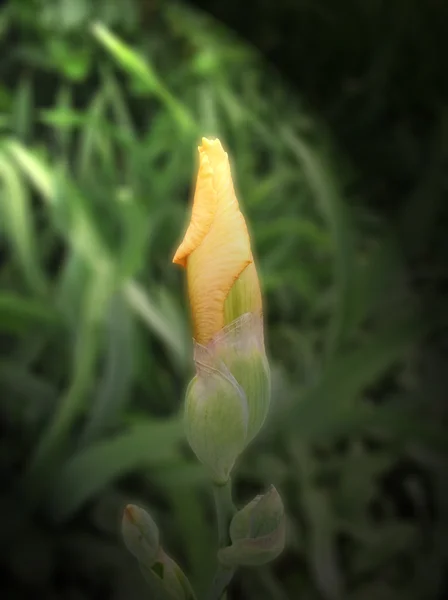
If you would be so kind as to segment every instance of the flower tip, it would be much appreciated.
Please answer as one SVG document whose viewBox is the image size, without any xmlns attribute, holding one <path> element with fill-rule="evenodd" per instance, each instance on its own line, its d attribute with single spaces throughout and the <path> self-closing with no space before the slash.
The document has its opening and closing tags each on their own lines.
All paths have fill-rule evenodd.
<svg viewBox="0 0 448 600">
<path fill-rule="evenodd" d="M 125 507 L 124 511 L 124 515 L 128 520 L 130 522 L 134 524 L 137 522 L 136 509 L 135 505 L 129 504 Z"/>
<path fill-rule="evenodd" d="M 199 148 L 199 152 L 207 154 L 209 152 L 216 152 L 221 153 L 221 152 L 227 156 L 218 137 L 212 139 L 210 138 L 202 137 L 202 144 Z"/>
<path fill-rule="evenodd" d="M 186 259 L 183 255 L 178 249 L 175 254 L 172 260 L 172 263 L 175 264 L 185 267 L 186 265 Z"/>
<path fill-rule="evenodd" d="M 209 147 L 220 143 L 218 138 L 212 139 L 204 137 L 202 137 L 202 146 L 206 149 Z"/>
</svg>

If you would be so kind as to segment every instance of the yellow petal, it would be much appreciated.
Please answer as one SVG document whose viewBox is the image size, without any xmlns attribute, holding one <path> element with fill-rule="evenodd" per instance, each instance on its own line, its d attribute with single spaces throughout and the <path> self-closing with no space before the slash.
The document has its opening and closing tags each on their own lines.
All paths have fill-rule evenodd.
<svg viewBox="0 0 448 600">
<path fill-rule="evenodd" d="M 248 306 L 261 309 L 261 295 L 250 247 L 250 240 L 245 221 L 240 211 L 233 184 L 228 156 L 218 140 L 210 140 L 203 138 L 199 148 L 200 162 L 190 225 L 172 261 L 187 267 L 188 286 L 194 326 L 194 336 L 198 343 L 206 345 L 215 334 L 221 330 L 226 323 L 225 310 L 226 299 L 235 282 L 239 281 L 239 288 L 242 292 L 243 300 L 239 303 L 233 298 L 230 305 L 239 307 L 237 311 Z M 250 303 L 245 302 L 244 298 L 251 299 Z M 250 284 L 254 288 L 249 290 Z"/>
<path fill-rule="evenodd" d="M 182 242 L 177 250 L 173 259 L 173 262 L 186 268 L 186 259 L 191 253 L 202 241 L 209 230 L 216 212 L 217 204 L 217 195 L 214 187 L 213 176 L 213 172 L 208 154 L 199 147 L 200 159 L 199 168 L 191 218 L 189 226 Z"/>
<path fill-rule="evenodd" d="M 193 318 L 195 339 L 201 344 L 206 344 L 224 325 L 224 304 L 230 289 L 241 273 L 250 262 L 250 252 L 249 239 L 243 217 L 233 205 L 214 221 L 206 238 L 188 258 L 187 269 L 188 286 Z"/>
</svg>

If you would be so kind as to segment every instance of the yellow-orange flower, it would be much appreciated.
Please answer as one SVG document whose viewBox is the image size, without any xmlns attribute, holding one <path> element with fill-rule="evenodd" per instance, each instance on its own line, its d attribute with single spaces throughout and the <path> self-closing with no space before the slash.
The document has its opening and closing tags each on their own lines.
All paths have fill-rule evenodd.
<svg viewBox="0 0 448 600">
<path fill-rule="evenodd" d="M 186 268 L 195 339 L 200 344 L 205 345 L 228 324 L 246 312 L 261 313 L 262 305 L 260 288 L 251 250 L 249 234 L 235 194 L 228 157 L 218 139 L 210 140 L 203 137 L 199 152 L 200 161 L 190 224 L 182 241 L 172 261 Z"/>
</svg>

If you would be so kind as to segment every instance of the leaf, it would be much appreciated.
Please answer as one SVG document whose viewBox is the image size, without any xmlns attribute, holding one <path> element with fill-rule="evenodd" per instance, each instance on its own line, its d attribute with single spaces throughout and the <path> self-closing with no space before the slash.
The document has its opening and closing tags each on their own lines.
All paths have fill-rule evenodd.
<svg viewBox="0 0 448 600">
<path fill-rule="evenodd" d="M 0 328 L 2 332 L 9 333 L 27 334 L 30 329 L 42 327 L 53 329 L 60 327 L 62 323 L 59 314 L 50 306 L 46 302 L 35 299 L 25 298 L 17 294 L 5 292 L 0 294 Z"/>
<path fill-rule="evenodd" d="M 60 268 L 60 273 L 55 294 L 55 302 L 61 312 L 70 324 L 73 329 L 76 329 L 80 317 L 83 293 L 91 275 L 91 269 L 85 260 L 80 251 L 72 249 L 67 256 L 63 264 Z"/>
<path fill-rule="evenodd" d="M 12 139 L 5 142 L 4 146 L 31 181 L 36 188 L 42 195 L 46 201 L 51 202 L 53 198 L 53 183 L 51 171 L 47 165 L 24 146 L 15 140 Z"/>
<path fill-rule="evenodd" d="M 126 285 L 124 290 L 125 296 L 130 305 L 133 309 L 164 342 L 178 363 L 180 367 L 184 369 L 189 361 L 188 354 L 188 350 L 183 339 L 173 327 L 171 321 L 165 315 L 163 310 L 152 301 L 141 287 L 136 282 L 131 282 Z"/>
<path fill-rule="evenodd" d="M 353 553 L 352 564 L 352 568 L 355 576 L 359 576 L 369 572 L 391 562 L 401 552 L 410 550 L 415 544 L 417 537 L 417 532 L 415 526 L 397 521 L 382 526 L 376 525 L 369 534 L 369 538 L 363 546 Z"/>
<path fill-rule="evenodd" d="M 131 427 L 126 431 L 109 439 L 97 442 L 81 450 L 68 460 L 54 479 L 51 494 L 47 500 L 46 509 L 55 520 L 59 521 L 68 519 L 97 494 L 124 475 L 177 458 L 179 445 L 183 439 L 183 422 L 178 418 L 169 420 L 142 422 Z"/>
<path fill-rule="evenodd" d="M 92 32 L 95 37 L 109 52 L 125 71 L 132 75 L 139 84 L 142 85 L 144 90 L 152 93 L 162 100 L 178 123 L 185 130 L 190 130 L 196 128 L 192 117 L 184 106 L 175 99 L 165 86 L 150 64 L 146 61 L 136 52 L 130 48 L 103 25 L 99 23 L 92 25 Z"/>
<path fill-rule="evenodd" d="M 12 245 L 15 255 L 32 290 L 39 294 L 45 293 L 47 286 L 46 278 L 39 262 L 39 255 L 37 248 L 34 229 L 31 218 L 32 210 L 28 192 L 14 166 L 4 154 L 0 154 L 0 181 L 3 185 L 0 190 L 2 226 Z"/>
<path fill-rule="evenodd" d="M 111 300 L 108 311 L 108 316 L 106 328 L 106 346 L 103 371 L 99 381 L 97 390 L 82 438 L 84 444 L 90 442 L 115 425 L 116 421 L 121 414 L 129 398 L 133 372 L 133 323 L 129 308 L 120 295 L 115 295 Z"/>
<path fill-rule="evenodd" d="M 329 329 L 327 343 L 327 359 L 332 357 L 346 337 L 346 324 L 350 317 L 353 294 L 355 267 L 355 233 L 348 208 L 339 194 L 336 180 L 329 165 L 324 162 L 324 158 L 311 148 L 297 136 L 285 129 L 282 134 L 285 141 L 297 157 L 306 175 L 310 188 L 314 194 L 332 234 L 334 246 L 334 276 L 337 292 L 337 304 L 333 313 Z"/>
<path fill-rule="evenodd" d="M 51 109 L 46 109 L 41 111 L 41 122 L 59 129 L 69 131 L 84 124 L 86 120 L 84 114 L 69 107 L 58 107 Z"/>
<path fill-rule="evenodd" d="M 335 493 L 335 499 L 334 503 L 335 511 L 341 518 L 345 518 L 355 522 L 368 512 L 370 503 L 376 490 L 375 486 L 377 478 L 393 464 L 396 458 L 392 452 L 365 452 L 361 445 L 354 443 L 348 455 L 344 455 L 341 460 L 339 480 Z"/>
<path fill-rule="evenodd" d="M 198 489 L 193 488 L 189 485 L 183 486 L 174 485 L 169 487 L 167 491 L 176 523 L 177 536 L 181 538 L 182 544 L 189 561 L 189 570 L 194 588 L 198 590 L 199 595 L 203 594 L 212 574 L 216 559 L 210 549 L 213 545 L 209 522 L 202 499 Z M 193 545 L 190 540 L 196 540 Z"/>
<path fill-rule="evenodd" d="M 94 380 L 101 344 L 103 328 L 104 311 L 113 288 L 109 271 L 94 273 L 83 292 L 81 311 L 74 341 L 73 356 L 73 371 L 71 381 L 59 402 L 55 414 L 41 434 L 24 476 L 24 486 L 26 491 L 27 501 L 30 505 L 38 504 L 52 481 L 55 471 L 63 459 L 69 439 L 69 434 L 75 420 L 79 418 L 85 408 L 88 393 Z"/>
<path fill-rule="evenodd" d="M 106 95 L 103 89 L 95 93 L 88 107 L 83 115 L 83 122 L 84 126 L 79 138 L 78 149 L 76 160 L 76 172 L 85 177 L 91 172 L 92 166 L 96 164 L 95 158 L 96 158 L 95 152 L 99 150 L 100 154 L 103 139 L 99 130 L 99 123 L 105 118 L 106 110 Z"/>
<path fill-rule="evenodd" d="M 346 323 L 346 334 L 354 333 L 359 326 L 376 312 L 383 318 L 382 308 L 391 311 L 398 305 L 400 308 L 404 299 L 403 287 L 404 275 L 404 266 L 401 261 L 397 247 L 391 235 L 383 235 L 362 264 L 357 265 L 355 283 L 353 291 L 354 299 L 350 316 Z"/>
<path fill-rule="evenodd" d="M 137 131 L 133 122 L 133 117 L 127 104 L 128 100 L 123 93 L 122 87 L 118 82 L 115 76 L 110 68 L 104 68 L 102 72 L 102 77 L 104 81 L 104 88 L 111 107 L 113 111 L 116 122 L 120 129 L 127 132 L 129 136 L 134 142 L 138 141 Z"/>
<path fill-rule="evenodd" d="M 32 133 L 33 101 L 33 88 L 31 79 L 28 77 L 21 77 L 13 106 L 12 125 L 13 130 L 20 138 L 25 139 Z"/>
<path fill-rule="evenodd" d="M 305 445 L 301 442 L 291 441 L 290 449 L 294 463 L 298 471 L 297 479 L 300 483 L 301 495 L 301 502 L 305 515 L 307 531 L 307 542 L 306 556 L 315 580 L 316 587 L 326 600 L 335 600 L 344 598 L 344 584 L 338 562 L 338 557 L 335 542 L 335 520 L 331 506 L 324 492 L 316 487 L 313 482 L 315 467 L 312 456 Z"/>
<path fill-rule="evenodd" d="M 145 260 L 147 253 L 147 248 L 151 232 L 154 227 L 154 215 L 151 223 L 148 218 L 142 202 L 132 197 L 132 191 L 128 189 L 119 190 L 115 203 L 119 217 L 118 216 L 123 232 L 123 239 L 117 260 L 117 270 L 119 277 L 125 281 L 133 277 L 138 275 L 145 265 Z"/>
<path fill-rule="evenodd" d="M 100 222 L 93 213 L 91 199 L 85 196 L 79 188 L 61 170 L 58 174 L 53 206 L 53 216 L 56 225 L 72 247 L 83 256 L 86 262 L 99 272 L 109 271 L 113 269 L 110 252 L 102 234 Z"/>
<path fill-rule="evenodd" d="M 429 324 L 407 319 L 390 327 L 378 330 L 367 336 L 359 347 L 336 357 L 327 366 L 315 384 L 303 391 L 301 398 L 279 416 L 278 426 L 282 425 L 294 430 L 297 435 L 309 439 L 323 435 L 328 435 L 334 427 L 339 433 L 345 422 L 350 423 L 351 419 L 363 418 L 363 406 L 356 405 L 355 401 L 364 390 L 401 359 L 404 355 L 428 329 Z"/>
<path fill-rule="evenodd" d="M 0 377 L 2 392 L 0 403 L 4 414 L 26 432 L 30 428 L 35 429 L 42 426 L 43 419 L 48 417 L 50 410 L 54 410 L 58 395 L 57 390 L 52 383 L 33 373 L 18 362 L 4 361 L 0 363 Z"/>
</svg>

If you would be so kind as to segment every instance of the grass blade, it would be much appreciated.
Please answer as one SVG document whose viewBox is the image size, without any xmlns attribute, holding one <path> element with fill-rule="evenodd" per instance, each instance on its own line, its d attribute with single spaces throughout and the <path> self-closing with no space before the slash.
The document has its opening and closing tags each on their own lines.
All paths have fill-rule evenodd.
<svg viewBox="0 0 448 600">
<path fill-rule="evenodd" d="M 95 399 L 82 438 L 82 443 L 87 444 L 114 425 L 123 410 L 128 399 L 132 382 L 133 366 L 133 324 L 130 309 L 121 295 L 116 295 L 112 298 L 109 308 L 106 334 L 107 344 L 104 360 L 104 369 L 99 382 Z"/>
<path fill-rule="evenodd" d="M 142 85 L 144 90 L 153 94 L 161 100 L 171 112 L 173 116 L 182 130 L 189 131 L 195 128 L 195 124 L 192 117 L 184 106 L 180 104 L 166 87 L 149 63 L 112 33 L 103 24 L 97 23 L 92 26 L 92 32 L 94 36 L 113 57 L 124 70 L 131 75 Z"/>
<path fill-rule="evenodd" d="M 126 431 L 109 439 L 98 442 L 81 450 L 65 463 L 58 475 L 53 481 L 53 488 L 47 509 L 55 520 L 64 520 L 71 516 L 98 493 L 123 475 L 177 458 L 179 445 L 183 439 L 183 423 L 177 419 L 162 421 L 150 421 L 137 424 Z"/>
<path fill-rule="evenodd" d="M 31 218 L 32 210 L 28 192 L 14 166 L 4 155 L 0 154 L 0 179 L 2 183 L 1 196 L 1 215 L 4 221 L 3 227 L 9 239 L 29 286 L 38 294 L 44 294 L 47 288 L 46 278 L 39 262 L 34 230 Z"/>
<path fill-rule="evenodd" d="M 335 258 L 334 263 L 334 276 L 337 292 L 337 303 L 331 319 L 328 333 L 326 355 L 327 359 L 331 358 L 345 340 L 346 323 L 350 320 L 353 293 L 355 266 L 355 256 L 354 233 L 347 208 L 340 197 L 337 190 L 337 183 L 328 164 L 324 163 L 322 156 L 312 149 L 300 139 L 289 131 L 285 129 L 283 136 L 288 145 L 296 156 L 305 172 L 309 185 L 319 204 L 323 215 L 327 222 L 333 238 Z"/>
<path fill-rule="evenodd" d="M 26 298 L 14 293 L 4 292 L 0 294 L 0 328 L 3 333 L 24 334 L 28 334 L 31 329 L 43 327 L 48 328 L 59 328 L 62 324 L 60 315 L 46 302 L 35 299 Z"/>
</svg>

